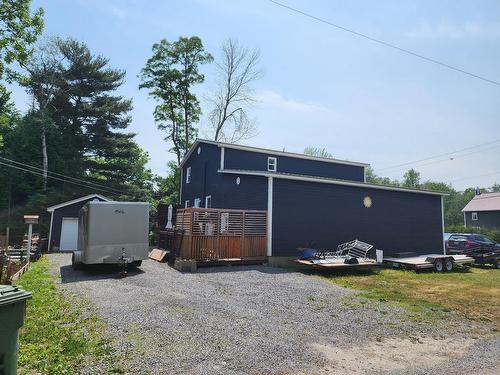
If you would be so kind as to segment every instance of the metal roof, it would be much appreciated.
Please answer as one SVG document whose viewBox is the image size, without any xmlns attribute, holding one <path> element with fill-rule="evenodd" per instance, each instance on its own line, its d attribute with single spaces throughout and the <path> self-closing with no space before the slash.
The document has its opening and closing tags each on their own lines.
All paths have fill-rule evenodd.
<svg viewBox="0 0 500 375">
<path fill-rule="evenodd" d="M 370 164 L 339 159 L 318 157 L 304 154 L 289 152 L 268 149 L 256 147 L 212 141 L 213 140 L 197 139 L 192 146 L 181 162 L 180 166 L 182 167 L 186 161 L 195 150 L 199 143 L 206 143 L 216 145 L 220 148 L 229 148 L 236 149 L 253 152 L 270 154 L 271 155 L 278 155 L 301 159 L 313 160 L 318 161 L 340 164 L 357 166 L 364 167 L 368 167 Z"/>
<path fill-rule="evenodd" d="M 401 187 L 375 184 L 363 182 L 359 182 L 350 180 L 345 180 L 330 178 L 319 177 L 304 175 L 294 174 L 279 172 L 261 171 L 249 170 L 219 169 L 218 172 L 223 173 L 260 176 L 302 181 L 312 182 L 327 183 L 339 185 L 350 186 L 363 187 L 384 190 L 397 191 L 444 196 L 450 195 L 447 193 L 428 190 L 423 190 Z"/>
<path fill-rule="evenodd" d="M 98 198 L 103 200 L 107 202 L 111 201 L 110 199 L 98 194 L 91 194 L 82 197 L 65 202 L 61 203 L 60 204 L 48 207 L 47 210 L 48 212 L 52 212 L 57 209 L 76 203 L 86 200 L 94 198 Z"/>
<path fill-rule="evenodd" d="M 496 192 L 492 193 L 481 193 L 480 195 L 476 195 L 462 210 L 462 212 L 468 212 L 475 211 L 473 212 L 482 211 L 500 211 L 500 192 Z"/>
</svg>

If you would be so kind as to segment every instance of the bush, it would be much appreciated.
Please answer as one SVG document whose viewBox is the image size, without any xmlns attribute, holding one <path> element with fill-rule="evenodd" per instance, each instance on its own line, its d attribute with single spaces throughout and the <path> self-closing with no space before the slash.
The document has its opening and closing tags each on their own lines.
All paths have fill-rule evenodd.
<svg viewBox="0 0 500 375">
<path fill-rule="evenodd" d="M 481 228 L 465 227 L 461 225 L 458 225 L 454 226 L 449 226 L 445 228 L 445 232 L 452 233 L 479 233 L 485 235 L 495 241 L 499 243 L 500 243 L 500 228 L 494 229 L 485 228 Z"/>
</svg>

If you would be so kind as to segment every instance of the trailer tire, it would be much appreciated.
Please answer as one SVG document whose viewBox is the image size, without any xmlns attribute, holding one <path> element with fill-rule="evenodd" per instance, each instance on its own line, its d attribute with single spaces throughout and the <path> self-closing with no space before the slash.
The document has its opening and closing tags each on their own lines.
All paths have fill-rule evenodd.
<svg viewBox="0 0 500 375">
<path fill-rule="evenodd" d="M 444 268 L 443 261 L 441 259 L 437 259 L 434 263 L 434 268 L 436 272 L 443 272 Z"/>
<path fill-rule="evenodd" d="M 453 271 L 454 267 L 454 263 L 452 259 L 448 258 L 444 260 L 444 268 L 446 272 L 449 272 Z"/>
<path fill-rule="evenodd" d="M 72 269 L 75 270 L 79 270 L 83 269 L 83 263 L 76 261 L 75 257 L 75 253 L 73 251 L 72 256 Z"/>
</svg>

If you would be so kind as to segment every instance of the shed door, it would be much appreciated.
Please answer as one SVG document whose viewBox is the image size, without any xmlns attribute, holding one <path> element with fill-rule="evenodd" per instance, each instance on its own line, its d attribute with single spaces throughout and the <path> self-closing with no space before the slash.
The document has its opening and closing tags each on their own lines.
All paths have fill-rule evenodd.
<svg viewBox="0 0 500 375">
<path fill-rule="evenodd" d="M 77 250 L 78 228 L 78 218 L 63 218 L 62 221 L 61 235 L 60 244 L 60 251 L 72 251 Z"/>
</svg>

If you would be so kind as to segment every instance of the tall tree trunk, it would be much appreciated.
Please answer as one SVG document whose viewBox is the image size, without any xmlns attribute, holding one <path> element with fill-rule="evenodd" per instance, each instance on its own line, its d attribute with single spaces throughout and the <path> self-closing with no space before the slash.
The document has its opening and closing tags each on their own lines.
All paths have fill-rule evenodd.
<svg viewBox="0 0 500 375">
<path fill-rule="evenodd" d="M 43 162 L 42 160 L 43 166 L 42 165 L 43 171 L 43 190 L 46 191 L 47 185 L 48 165 L 47 147 L 46 142 L 46 136 L 44 128 L 42 124 L 41 134 L 42 152 Z"/>
</svg>

